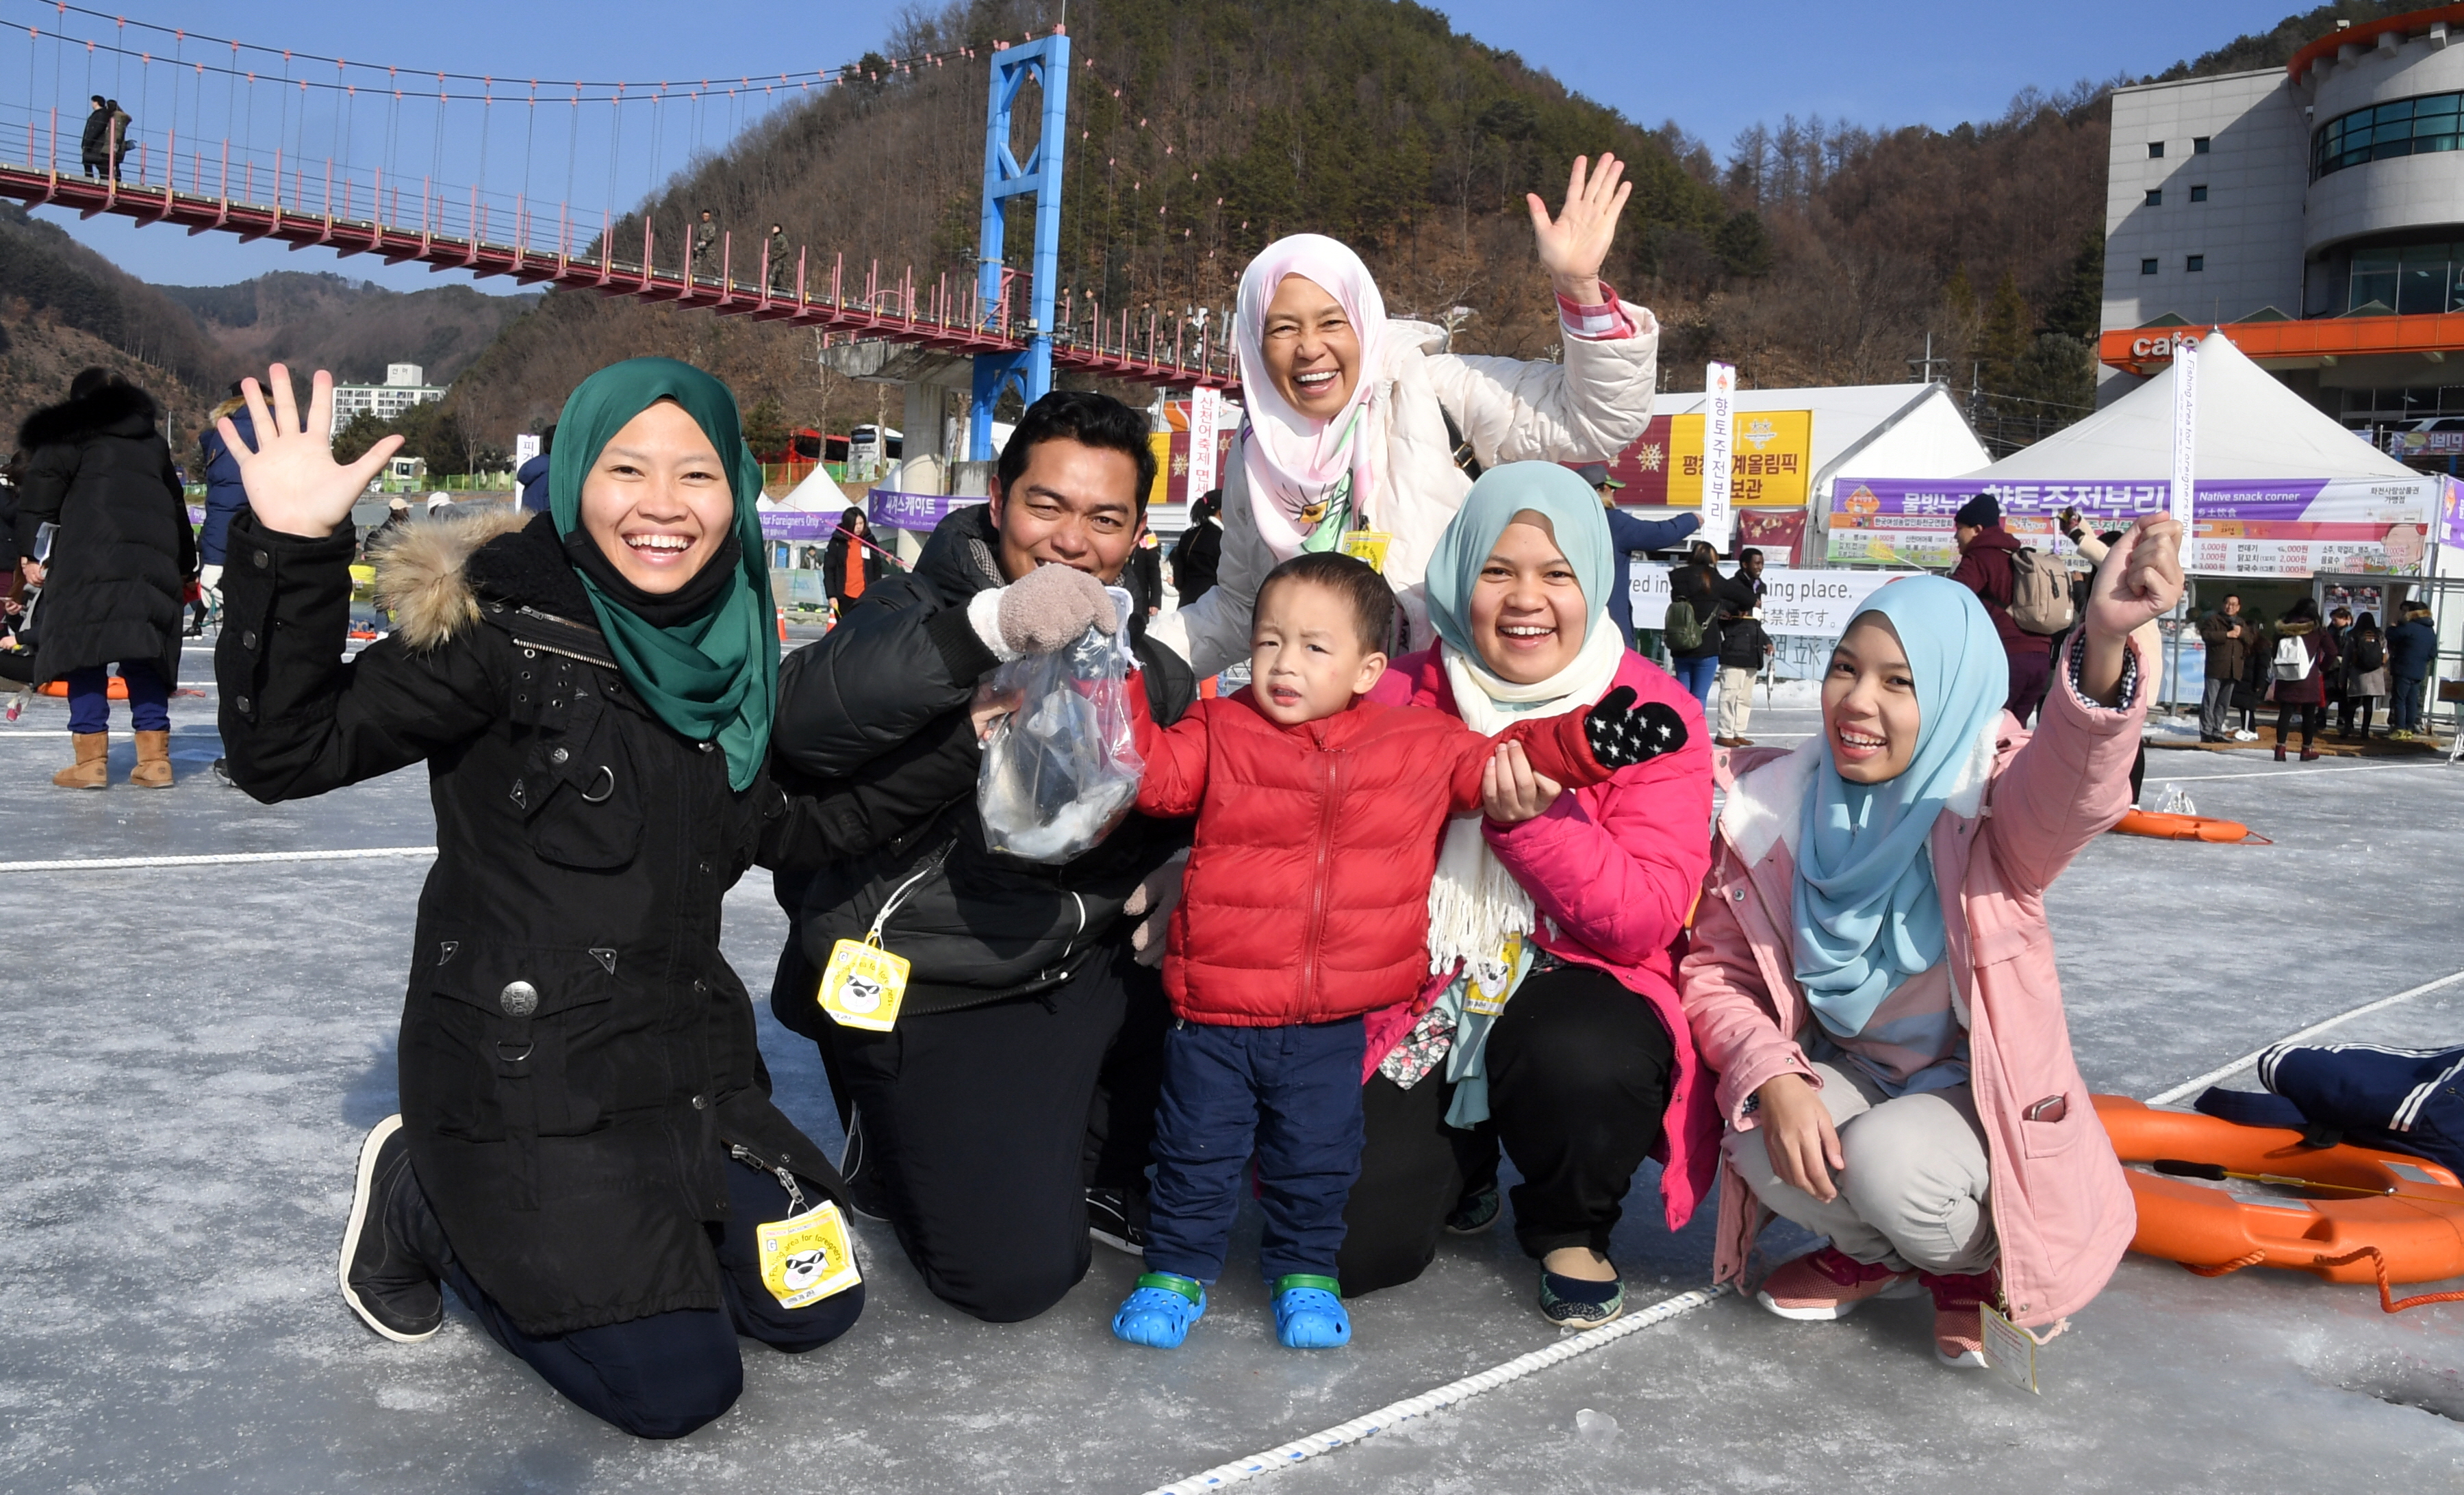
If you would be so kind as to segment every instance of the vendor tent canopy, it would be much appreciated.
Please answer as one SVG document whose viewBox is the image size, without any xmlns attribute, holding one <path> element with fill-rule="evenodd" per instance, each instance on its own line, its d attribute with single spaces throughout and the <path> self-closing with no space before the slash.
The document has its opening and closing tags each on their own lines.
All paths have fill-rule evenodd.
<svg viewBox="0 0 2464 1495">
<path fill-rule="evenodd" d="M 1937 384 L 1888 384 L 1879 385 L 1739 390 L 1734 399 L 1739 421 L 1755 413 L 1802 410 L 1811 411 L 1808 498 L 1818 509 L 1832 478 L 1844 473 L 1882 473 L 1909 477 L 1945 477 L 1973 470 L 1991 459 L 1947 388 Z M 1703 391 L 1664 391 L 1654 397 L 1653 418 L 1703 414 L 1707 400 Z M 1640 513 L 1661 512 L 1636 506 Z"/>
<path fill-rule="evenodd" d="M 2417 478 L 2420 474 L 2377 450 L 2264 371 L 2223 336 L 2210 336 L 2200 341 L 2194 472 L 2199 482 L 2317 479 Z M 2175 363 L 2093 416 L 1969 474 L 1975 487 L 2040 482 L 2169 482 Z"/>
</svg>

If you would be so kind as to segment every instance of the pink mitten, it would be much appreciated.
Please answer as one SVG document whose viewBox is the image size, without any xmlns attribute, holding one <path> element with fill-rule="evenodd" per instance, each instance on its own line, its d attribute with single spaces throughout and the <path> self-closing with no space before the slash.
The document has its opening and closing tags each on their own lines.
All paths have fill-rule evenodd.
<svg viewBox="0 0 2464 1495">
<path fill-rule="evenodd" d="M 997 625 L 1004 646 L 1017 654 L 1048 653 L 1072 644 L 1091 627 L 1109 634 L 1117 631 L 1118 621 L 1113 603 L 1101 583 L 1089 574 L 1063 564 L 1044 564 L 1001 591 Z"/>
</svg>

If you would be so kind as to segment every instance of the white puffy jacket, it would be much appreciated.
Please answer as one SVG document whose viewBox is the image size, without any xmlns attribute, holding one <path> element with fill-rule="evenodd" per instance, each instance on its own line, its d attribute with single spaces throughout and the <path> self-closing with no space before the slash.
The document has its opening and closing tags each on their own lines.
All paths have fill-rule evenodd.
<svg viewBox="0 0 2464 1495">
<path fill-rule="evenodd" d="M 1562 364 L 1446 353 L 1444 329 L 1421 321 L 1392 320 L 1378 378 L 1391 385 L 1375 406 L 1368 438 L 1388 443 L 1381 493 L 1370 495 L 1360 508 L 1367 526 L 1392 534 L 1384 570 L 1409 618 L 1411 648 L 1429 643 L 1423 579 L 1434 547 L 1469 491 L 1470 479 L 1455 465 L 1445 426 L 1449 413 L 1483 468 L 1521 460 L 1609 461 L 1643 433 L 1649 422 L 1656 382 L 1657 322 L 1648 309 L 1621 302 L 1633 337 L 1591 341 L 1565 334 Z M 1217 585 L 1196 603 L 1155 620 L 1149 634 L 1182 655 L 1202 677 L 1247 657 L 1255 595 L 1265 575 L 1284 558 L 1257 528 L 1246 481 L 1243 445 L 1234 442 L 1223 485 L 1221 556 Z"/>
</svg>

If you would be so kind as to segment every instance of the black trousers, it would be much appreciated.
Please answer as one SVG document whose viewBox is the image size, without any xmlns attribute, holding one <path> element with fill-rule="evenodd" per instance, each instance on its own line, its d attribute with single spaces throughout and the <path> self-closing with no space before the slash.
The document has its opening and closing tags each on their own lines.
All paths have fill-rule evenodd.
<svg viewBox="0 0 2464 1495">
<path fill-rule="evenodd" d="M 1495 1182 L 1500 1146 L 1525 1178 L 1511 1194 L 1518 1242 L 1533 1258 L 1574 1245 L 1605 1252 L 1633 1176 L 1661 1139 L 1674 1063 L 1674 1042 L 1648 1005 L 1610 976 L 1588 967 L 1567 966 L 1528 977 L 1491 1030 L 1485 1055 L 1492 1122 L 1473 1132 L 1444 1126 L 1452 1088 L 1431 1077 L 1406 1091 L 1374 1075 L 1362 1092 L 1366 1136 L 1360 1177 L 1350 1199 L 1339 1274 L 1349 1296 L 1412 1281 L 1432 1261 L 1446 1213 L 1466 1193 Z"/>
<path fill-rule="evenodd" d="M 865 1292 L 861 1284 L 798 1309 L 785 1309 L 761 1283 L 755 1230 L 759 1223 L 789 1218 L 791 1198 L 772 1176 L 732 1162 L 726 1167 L 731 1219 L 710 1230 L 719 1267 L 725 1310 L 676 1310 L 545 1338 L 525 1335 L 455 1260 L 443 1264 L 443 1276 L 494 1339 L 534 1368 L 556 1391 L 593 1415 L 637 1437 L 671 1440 L 690 1433 L 725 1414 L 742 1391 L 743 1377 L 737 1344 L 739 1333 L 789 1353 L 806 1352 L 841 1335 L 861 1314 Z"/>
<path fill-rule="evenodd" d="M 1028 1320 L 1057 1303 L 1084 1275 L 1091 1259 L 1084 1190 L 1092 1184 L 1143 1189 L 1155 1110 L 1168 1010 L 1158 972 L 1133 963 L 1125 931 L 1117 946 L 1055 991 L 957 1011 L 902 1018 L 889 1034 L 836 1027 L 818 1041 L 861 1140 L 855 1190 L 886 1209 L 902 1247 L 932 1291 L 957 1308 L 991 1323 Z"/>
<path fill-rule="evenodd" d="M 2276 732 L 2278 747 L 2290 742 L 2297 712 L 2299 712 L 2303 748 L 2307 749 L 2323 730 L 2326 708 L 2323 702 L 2279 702 Z"/>
<path fill-rule="evenodd" d="M 2375 711 L 2376 697 L 2371 694 L 2348 694 L 2341 698 L 2339 715 L 2339 732 L 2347 737 L 2352 735 L 2357 712 L 2361 724 L 2361 735 L 2365 737 L 2369 735 L 2371 721 Z"/>
</svg>

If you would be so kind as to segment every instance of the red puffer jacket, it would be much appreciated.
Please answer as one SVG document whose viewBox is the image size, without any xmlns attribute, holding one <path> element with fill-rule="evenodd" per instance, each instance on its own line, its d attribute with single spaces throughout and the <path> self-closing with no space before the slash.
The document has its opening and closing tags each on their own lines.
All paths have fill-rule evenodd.
<svg viewBox="0 0 2464 1495">
<path fill-rule="evenodd" d="M 1483 769 L 1495 744 L 1445 713 L 1359 701 L 1336 715 L 1287 729 L 1262 715 L 1246 688 L 1232 697 L 1200 701 L 1170 729 L 1156 729 L 1143 712 L 1143 693 L 1131 691 L 1146 767 L 1136 805 L 1150 816 L 1198 816 L 1194 847 L 1170 930 L 1163 974 L 1175 1012 L 1186 1020 L 1224 1025 L 1278 1026 L 1352 1018 L 1409 999 L 1427 978 L 1426 905 L 1445 818 L 1480 805 Z M 1535 771 L 1574 787 L 1608 779 L 1585 739 L 1583 713 L 1519 724 L 1502 736 L 1521 741 Z"/>
</svg>

